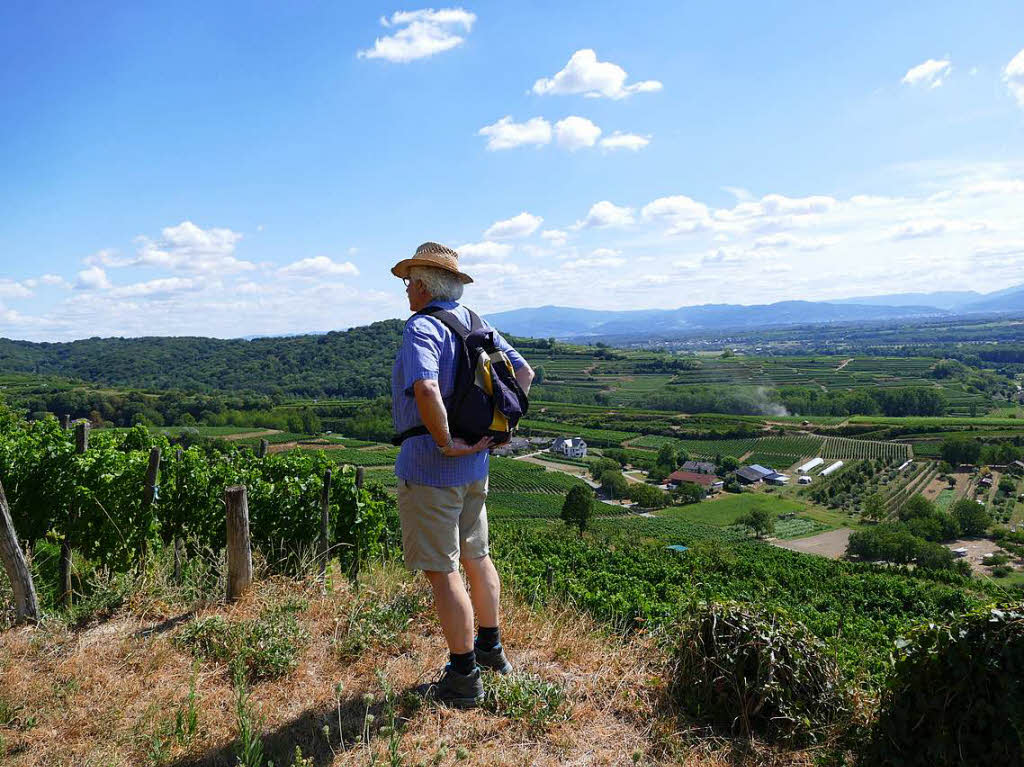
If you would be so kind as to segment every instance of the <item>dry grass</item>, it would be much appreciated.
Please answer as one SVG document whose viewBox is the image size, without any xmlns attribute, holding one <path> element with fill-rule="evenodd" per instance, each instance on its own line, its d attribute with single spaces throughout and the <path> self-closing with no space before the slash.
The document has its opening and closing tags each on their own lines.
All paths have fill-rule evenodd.
<svg viewBox="0 0 1024 767">
<path fill-rule="evenodd" d="M 667 655 L 643 638 L 626 641 L 603 631 L 585 616 L 567 606 L 536 611 L 509 595 L 503 604 L 504 643 L 516 668 L 564 688 L 569 702 L 565 718 L 540 728 L 483 710 L 461 711 L 415 703 L 404 692 L 433 676 L 445 659 L 444 644 L 423 584 L 395 567 L 380 567 L 368 572 L 358 595 L 345 582 L 325 596 L 315 584 L 273 579 L 261 581 L 239 604 L 201 607 L 196 616 L 219 614 L 229 620 L 252 619 L 270 606 L 301 597 L 307 606 L 297 614 L 310 639 L 304 644 L 297 669 L 283 678 L 254 685 L 251 700 L 262 718 L 267 757 L 280 767 L 290 764 L 296 744 L 315 766 L 388 764 L 388 750 L 393 747 L 403 765 L 577 765 L 680 764 L 685 765 L 810 764 L 810 755 L 766 750 L 687 727 L 666 702 Z M 57 622 L 0 633 L 0 763 L 14 767 L 69 765 L 235 765 L 232 745 L 237 735 L 232 679 L 226 666 L 197 662 L 172 639 L 193 614 L 156 616 L 151 603 L 142 614 L 130 607 L 98 625 L 74 631 Z M 357 607 L 410 590 L 422 591 L 425 608 L 394 641 L 344 662 L 336 646 Z M 183 709 L 194 677 L 200 722 L 196 736 L 186 743 L 170 738 L 176 712 Z M 398 735 L 388 732 L 389 710 L 397 713 Z"/>
</svg>

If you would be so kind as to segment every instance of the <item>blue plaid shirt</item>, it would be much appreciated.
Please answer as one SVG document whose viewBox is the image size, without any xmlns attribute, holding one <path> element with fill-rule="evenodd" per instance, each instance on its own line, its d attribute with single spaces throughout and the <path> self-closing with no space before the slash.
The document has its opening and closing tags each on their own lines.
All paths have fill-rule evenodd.
<svg viewBox="0 0 1024 767">
<path fill-rule="evenodd" d="M 394 429 L 397 434 L 422 423 L 414 397 L 413 385 L 417 380 L 436 379 L 443 398 L 449 398 L 453 392 L 460 340 L 441 321 L 427 315 L 416 315 L 405 324 L 402 344 L 393 365 L 391 386 Z M 411 437 L 404 441 L 395 464 L 396 477 L 409 482 L 437 487 L 455 487 L 487 477 L 489 453 L 485 451 L 468 456 L 446 457 L 439 452 L 432 436 L 428 434 Z M 470 323 L 469 311 L 456 302 L 436 300 L 428 304 L 451 311 L 468 327 Z M 495 344 L 507 354 L 517 372 L 526 362 L 523 358 L 495 331 Z"/>
</svg>

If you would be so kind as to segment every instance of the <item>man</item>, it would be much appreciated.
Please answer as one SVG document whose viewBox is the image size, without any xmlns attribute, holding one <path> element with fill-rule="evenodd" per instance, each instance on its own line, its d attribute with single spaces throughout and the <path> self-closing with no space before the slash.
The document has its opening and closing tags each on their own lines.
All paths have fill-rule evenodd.
<svg viewBox="0 0 1024 767">
<path fill-rule="evenodd" d="M 476 707 L 483 698 L 480 667 L 507 674 L 512 670 L 500 642 L 499 621 L 500 580 L 489 555 L 486 507 L 490 437 L 470 445 L 450 433 L 445 402 L 453 393 L 461 341 L 443 322 L 428 315 L 415 315 L 406 323 L 401 347 L 392 370 L 393 419 L 397 435 L 422 424 L 429 433 L 405 438 L 395 465 L 405 564 L 411 570 L 422 570 L 432 587 L 435 606 L 449 650 L 449 662 L 439 680 L 422 691 L 430 697 L 460 707 Z M 413 257 L 396 263 L 391 272 L 404 280 L 411 312 L 434 305 L 451 312 L 468 327 L 470 323 L 469 311 L 457 303 L 471 278 L 459 270 L 457 252 L 429 241 L 420 246 Z M 535 373 L 521 356 L 495 331 L 495 344 L 508 355 L 521 388 L 527 393 Z M 468 594 L 459 571 L 460 561 L 471 587 Z M 474 640 L 474 614 L 479 623 L 479 632 Z"/>
</svg>

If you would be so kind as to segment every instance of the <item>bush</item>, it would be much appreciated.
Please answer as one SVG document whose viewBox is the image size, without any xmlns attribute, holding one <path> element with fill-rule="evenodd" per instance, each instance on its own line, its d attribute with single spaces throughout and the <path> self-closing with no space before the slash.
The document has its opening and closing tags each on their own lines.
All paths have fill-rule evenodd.
<svg viewBox="0 0 1024 767">
<path fill-rule="evenodd" d="M 714 603 L 682 622 L 672 683 L 672 695 L 692 715 L 749 736 L 756 733 L 771 740 L 799 742 L 820 742 L 836 729 L 849 722 L 852 714 L 851 697 L 834 660 L 826 652 L 823 644 L 802 625 L 771 613 L 761 612 L 748 605 Z"/>
<path fill-rule="evenodd" d="M 1024 604 L 1002 609 L 991 608 L 972 613 L 948 625 L 928 624 L 905 644 L 882 698 L 880 714 L 862 763 L 866 765 L 897 764 L 909 767 L 962 764 L 1018 767 L 1024 762 Z"/>
</svg>

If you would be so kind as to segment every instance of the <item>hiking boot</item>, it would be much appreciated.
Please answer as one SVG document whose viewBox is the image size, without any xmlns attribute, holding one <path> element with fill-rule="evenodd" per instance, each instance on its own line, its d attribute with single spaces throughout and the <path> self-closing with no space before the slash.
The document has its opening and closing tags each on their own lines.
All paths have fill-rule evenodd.
<svg viewBox="0 0 1024 767">
<path fill-rule="evenodd" d="M 484 692 L 479 667 L 475 668 L 471 674 L 467 675 L 459 674 L 449 662 L 445 667 L 438 680 L 433 683 L 421 685 L 415 689 L 416 693 L 428 699 L 459 708 L 473 708 L 480 705 L 484 697 Z"/>
<path fill-rule="evenodd" d="M 503 647 L 499 644 L 491 650 L 484 650 L 477 646 L 475 652 L 477 664 L 482 668 L 488 669 L 500 674 L 505 675 L 512 673 L 513 669 L 504 652 Z"/>
</svg>

